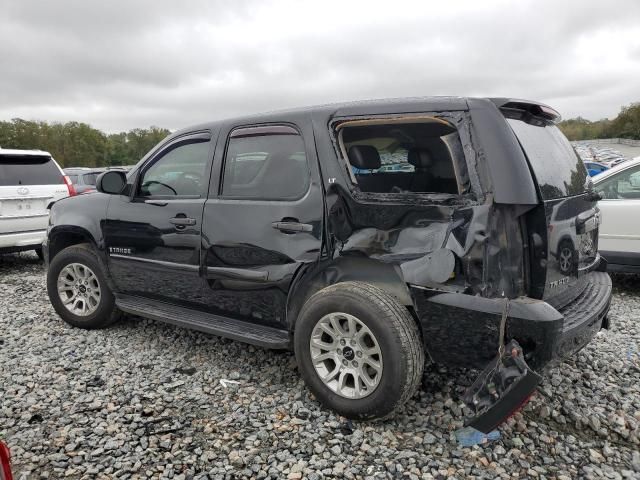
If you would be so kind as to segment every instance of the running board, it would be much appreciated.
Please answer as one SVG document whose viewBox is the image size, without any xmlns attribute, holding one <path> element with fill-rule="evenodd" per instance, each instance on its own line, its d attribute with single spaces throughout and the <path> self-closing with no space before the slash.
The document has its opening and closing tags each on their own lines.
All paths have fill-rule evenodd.
<svg viewBox="0 0 640 480">
<path fill-rule="evenodd" d="M 236 320 L 221 316 L 150 299 L 126 295 L 118 295 L 116 299 L 116 306 L 124 312 L 207 333 L 271 349 L 289 349 L 291 345 L 289 331 L 243 321 Z"/>
</svg>

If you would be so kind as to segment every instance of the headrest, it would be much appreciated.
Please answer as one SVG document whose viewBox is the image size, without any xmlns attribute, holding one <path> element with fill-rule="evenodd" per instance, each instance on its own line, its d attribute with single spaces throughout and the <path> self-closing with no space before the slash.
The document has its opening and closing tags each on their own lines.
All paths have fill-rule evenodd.
<svg viewBox="0 0 640 480">
<path fill-rule="evenodd" d="M 408 162 L 417 168 L 425 168 L 431 166 L 432 162 L 431 154 L 428 150 L 421 148 L 415 148 L 408 151 Z"/>
<path fill-rule="evenodd" d="M 381 162 L 379 154 L 376 148 L 370 145 L 354 145 L 349 148 L 348 155 L 351 166 L 361 169 L 367 169 L 372 170 L 381 168 Z"/>
</svg>

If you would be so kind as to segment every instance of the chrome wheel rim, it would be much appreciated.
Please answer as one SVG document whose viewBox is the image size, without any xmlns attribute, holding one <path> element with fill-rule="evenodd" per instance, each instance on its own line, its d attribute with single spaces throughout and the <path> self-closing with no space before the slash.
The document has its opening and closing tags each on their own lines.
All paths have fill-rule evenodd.
<svg viewBox="0 0 640 480">
<path fill-rule="evenodd" d="M 560 267 L 563 272 L 565 272 L 569 270 L 571 265 L 572 256 L 572 252 L 569 248 L 565 247 L 566 248 L 563 248 L 560 254 Z"/>
<path fill-rule="evenodd" d="M 80 316 L 87 316 L 95 312 L 100 303 L 101 293 L 100 284 L 96 275 L 89 267 L 79 263 L 71 263 L 63 268 L 58 275 L 57 284 L 57 289 L 59 297 L 66 309 L 75 315 Z"/>
<path fill-rule="evenodd" d="M 363 398 L 374 392 L 381 380 L 383 369 L 383 359 L 379 343 L 369 328 L 355 316 L 345 313 L 336 313 L 327 314 L 319 320 L 313 329 L 310 341 L 310 347 L 311 359 L 317 374 L 326 387 L 344 398 L 355 399 Z"/>
</svg>

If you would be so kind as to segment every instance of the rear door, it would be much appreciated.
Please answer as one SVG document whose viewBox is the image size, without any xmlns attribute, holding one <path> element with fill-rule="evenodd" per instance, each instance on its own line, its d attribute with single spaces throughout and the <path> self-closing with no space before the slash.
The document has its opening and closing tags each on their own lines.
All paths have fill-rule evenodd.
<svg viewBox="0 0 640 480">
<path fill-rule="evenodd" d="M 20 233 L 46 230 L 48 222 L 48 211 L 47 206 L 52 202 L 64 197 L 68 196 L 68 189 L 64 180 L 62 172 L 50 155 L 16 154 L 4 154 L 0 152 L 0 234 Z"/>
<path fill-rule="evenodd" d="M 532 271 L 541 270 L 543 275 L 533 278 L 532 283 L 542 291 L 543 298 L 557 306 L 570 300 L 572 296 L 565 293 L 577 284 L 578 278 L 597 266 L 598 230 L 600 217 L 595 196 L 588 192 L 589 178 L 585 167 L 568 140 L 552 122 L 511 111 L 507 120 L 516 135 L 525 153 L 537 182 L 543 203 L 542 225 L 534 226 L 531 232 L 534 251 L 544 249 L 543 255 L 532 262 Z M 577 296 L 580 292 L 577 287 L 574 292 Z"/>
<path fill-rule="evenodd" d="M 599 248 L 603 255 L 609 262 L 617 264 L 629 264 L 640 266 L 640 219 L 640 165 L 636 165 L 609 175 L 596 183 L 595 189 L 603 196 L 598 205 L 602 212 L 602 225 L 600 231 Z"/>
<path fill-rule="evenodd" d="M 131 195 L 115 195 L 110 199 L 104 231 L 110 270 L 118 291 L 125 294 L 149 297 L 164 301 L 191 306 L 201 304 L 202 284 L 199 276 L 202 212 L 207 193 L 212 153 L 210 132 L 196 132 L 175 139 L 161 148 L 133 174 Z"/>
<path fill-rule="evenodd" d="M 232 125 L 220 137 L 212 179 L 211 194 L 205 205 L 203 224 L 204 271 L 206 278 L 206 299 L 210 311 L 229 317 L 280 327 L 285 323 L 286 304 L 290 283 L 301 265 L 318 260 L 320 252 L 323 211 L 323 199 L 312 130 L 302 124 Z"/>
</svg>

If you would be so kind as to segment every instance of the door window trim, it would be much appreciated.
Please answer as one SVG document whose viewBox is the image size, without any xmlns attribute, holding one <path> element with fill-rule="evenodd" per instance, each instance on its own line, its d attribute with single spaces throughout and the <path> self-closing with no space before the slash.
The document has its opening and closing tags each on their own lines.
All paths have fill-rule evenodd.
<svg viewBox="0 0 640 480">
<path fill-rule="evenodd" d="M 232 126 L 227 135 L 224 146 L 217 182 L 217 195 L 209 198 L 215 198 L 220 200 L 250 202 L 265 202 L 292 203 L 300 201 L 308 195 L 311 189 L 312 183 L 312 173 L 307 145 L 305 138 L 301 130 L 296 124 L 288 122 L 275 122 L 273 123 L 249 124 Z M 305 191 L 295 198 L 267 198 L 256 196 L 247 196 L 225 195 L 223 193 L 225 170 L 230 141 L 235 138 L 245 138 L 261 136 L 267 136 L 270 135 L 296 135 L 301 138 L 304 148 L 307 177 L 307 186 Z"/>
<path fill-rule="evenodd" d="M 181 135 L 170 140 L 155 151 L 153 154 L 138 170 L 131 189 L 130 198 L 133 201 L 160 200 L 182 200 L 207 199 L 211 168 L 215 146 L 211 144 L 212 134 L 210 130 L 200 130 L 202 131 L 189 132 Z M 204 170 L 206 179 L 206 190 L 199 195 L 163 195 L 139 196 L 140 182 L 148 169 L 172 150 L 180 146 L 193 143 L 205 143 L 209 143 L 208 155 Z"/>
</svg>

